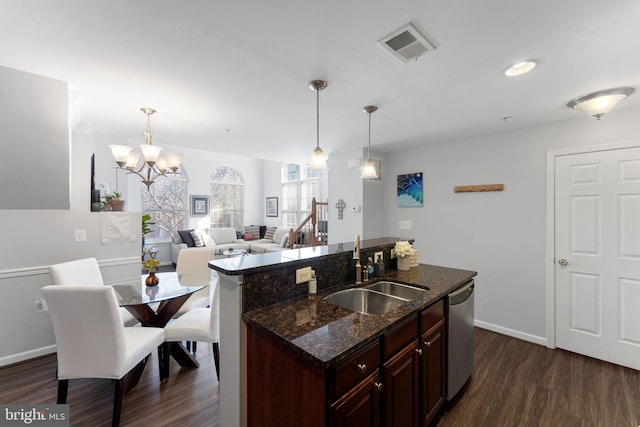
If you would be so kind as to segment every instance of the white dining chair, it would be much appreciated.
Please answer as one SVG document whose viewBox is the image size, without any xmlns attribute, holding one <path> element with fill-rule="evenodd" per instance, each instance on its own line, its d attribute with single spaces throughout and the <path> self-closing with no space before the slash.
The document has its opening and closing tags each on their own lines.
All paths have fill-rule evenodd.
<svg viewBox="0 0 640 427">
<path fill-rule="evenodd" d="M 67 262 L 51 265 L 49 269 L 54 285 L 104 285 L 103 278 L 96 258 L 85 258 Z M 138 320 L 123 307 L 119 307 L 119 311 L 125 326 L 133 326 L 138 324 Z"/>
<path fill-rule="evenodd" d="M 219 341 L 220 331 L 219 318 L 220 308 L 219 288 L 218 283 L 213 283 L 209 286 L 213 288 L 213 294 L 209 308 L 195 308 L 176 319 L 165 326 L 165 347 L 162 353 L 164 358 L 162 365 L 165 370 L 163 377 L 168 379 L 170 362 L 169 358 L 170 350 L 170 346 L 177 342 L 183 341 L 202 342 L 207 342 L 212 344 L 215 367 L 218 380 L 220 382 L 220 362 Z"/>
<path fill-rule="evenodd" d="M 83 378 L 98 378 L 115 380 L 115 389 L 112 422 L 113 427 L 119 425 L 123 397 L 138 382 L 151 353 L 163 344 L 165 335 L 163 328 L 139 327 L 124 327 L 118 309 L 118 304 L 113 288 L 108 286 L 82 285 L 69 285 L 61 286 L 52 285 L 43 287 L 41 291 L 47 302 L 55 334 L 57 349 L 58 404 L 66 403 L 69 380 Z"/>
<path fill-rule="evenodd" d="M 212 248 L 203 247 L 201 248 L 190 248 L 186 250 L 181 250 L 178 256 L 176 267 L 176 272 L 178 275 L 188 273 L 205 274 L 211 274 L 213 270 L 209 269 L 208 262 L 213 259 L 214 251 Z M 207 307 L 210 304 L 211 296 L 210 286 L 192 294 L 176 313 L 173 317 L 177 318 L 195 308 Z"/>
</svg>

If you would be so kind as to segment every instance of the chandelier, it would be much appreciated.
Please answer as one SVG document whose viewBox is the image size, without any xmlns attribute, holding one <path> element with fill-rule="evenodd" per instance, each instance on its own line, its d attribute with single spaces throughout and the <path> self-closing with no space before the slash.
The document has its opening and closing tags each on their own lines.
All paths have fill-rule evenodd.
<svg viewBox="0 0 640 427">
<path fill-rule="evenodd" d="M 161 147 L 152 144 L 152 139 L 153 135 L 150 130 L 150 116 L 156 112 L 156 110 L 146 107 L 139 108 L 147 117 L 147 127 L 144 133 L 145 139 L 145 144 L 140 146 L 144 160 L 140 166 L 138 164 L 140 153 L 136 152 L 132 152 L 132 147 L 124 145 L 109 145 L 116 162 L 119 168 L 126 170 L 130 173 L 134 173 L 140 177 L 148 190 L 154 182 L 156 178 L 170 174 L 176 174 L 182 160 L 182 155 L 177 153 L 166 153 L 166 155 L 160 155 Z"/>
</svg>

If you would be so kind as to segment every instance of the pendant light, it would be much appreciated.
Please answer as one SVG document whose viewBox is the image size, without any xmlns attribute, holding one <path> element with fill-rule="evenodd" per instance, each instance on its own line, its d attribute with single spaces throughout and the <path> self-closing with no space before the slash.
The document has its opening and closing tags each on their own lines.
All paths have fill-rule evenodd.
<svg viewBox="0 0 640 427">
<path fill-rule="evenodd" d="M 317 144 L 312 157 L 310 164 L 308 168 L 310 170 L 317 171 L 328 170 L 327 163 L 322 150 L 319 145 L 319 91 L 327 87 L 327 82 L 322 80 L 314 80 L 309 83 L 309 88 L 316 91 L 317 97 Z"/>
<path fill-rule="evenodd" d="M 367 106 L 362 109 L 368 114 L 369 126 L 369 139 L 368 144 L 367 159 L 364 164 L 361 174 L 361 178 L 366 179 L 377 179 L 378 177 L 374 164 L 370 157 L 371 133 L 371 114 L 377 110 L 377 106 Z"/>
</svg>

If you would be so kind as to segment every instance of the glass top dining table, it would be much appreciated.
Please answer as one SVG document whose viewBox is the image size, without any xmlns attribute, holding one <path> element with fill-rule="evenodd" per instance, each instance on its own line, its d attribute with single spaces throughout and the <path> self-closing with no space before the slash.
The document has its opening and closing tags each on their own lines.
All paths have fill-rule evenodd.
<svg viewBox="0 0 640 427">
<path fill-rule="evenodd" d="M 119 305 L 124 307 L 145 304 L 151 304 L 169 300 L 191 294 L 209 285 L 212 279 L 210 272 L 203 273 L 188 273 L 178 274 L 174 272 L 167 272 L 163 273 L 155 273 L 159 278 L 159 284 L 155 286 L 146 286 L 145 281 L 146 275 L 142 275 L 139 281 L 126 282 L 112 285 L 116 293 Z"/>
<path fill-rule="evenodd" d="M 212 281 L 212 272 L 198 273 L 187 273 L 179 274 L 175 272 L 155 273 L 159 278 L 159 284 L 155 286 L 146 286 L 145 282 L 147 275 L 142 275 L 139 281 L 128 283 L 113 284 L 118 303 L 133 315 L 140 322 L 143 327 L 164 327 L 192 294 L 210 285 Z M 187 350 L 182 343 L 170 346 L 170 355 L 183 367 L 197 368 L 199 364 L 194 355 Z M 161 368 L 160 380 L 165 381 L 165 370 Z M 165 351 L 163 345 L 158 351 Z"/>
</svg>

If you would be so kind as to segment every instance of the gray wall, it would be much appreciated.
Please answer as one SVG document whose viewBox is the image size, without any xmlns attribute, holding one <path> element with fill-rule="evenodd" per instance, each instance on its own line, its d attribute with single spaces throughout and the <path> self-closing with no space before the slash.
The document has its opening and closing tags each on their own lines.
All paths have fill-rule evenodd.
<svg viewBox="0 0 640 427">
<path fill-rule="evenodd" d="M 386 164 L 384 229 L 386 234 L 415 238 L 421 262 L 478 271 L 476 301 L 476 323 L 487 328 L 544 344 L 546 339 L 547 298 L 546 291 L 546 153 L 557 149 L 613 143 L 640 139 L 639 109 L 616 109 L 599 121 L 577 113 L 574 120 L 513 132 L 509 132 L 443 144 L 419 147 L 387 155 Z M 395 175 L 409 172 L 424 172 L 424 206 L 420 208 L 397 208 Z M 472 193 L 453 193 L 454 185 L 505 183 L 504 192 Z M 398 225 L 399 220 L 412 220 L 413 230 L 400 230 Z"/>
<path fill-rule="evenodd" d="M 3 163 L 0 169 L 0 209 L 68 209 L 70 201 L 69 144 L 68 88 L 67 83 L 4 67 L 0 67 L 0 139 L 3 150 Z"/>
</svg>

